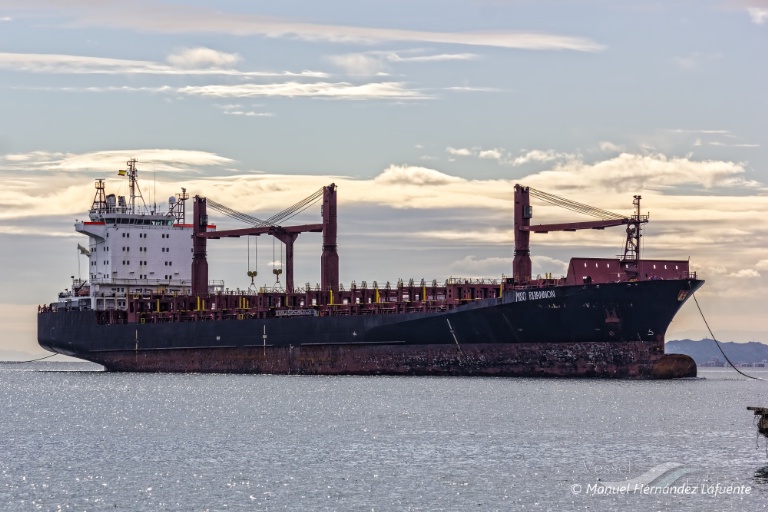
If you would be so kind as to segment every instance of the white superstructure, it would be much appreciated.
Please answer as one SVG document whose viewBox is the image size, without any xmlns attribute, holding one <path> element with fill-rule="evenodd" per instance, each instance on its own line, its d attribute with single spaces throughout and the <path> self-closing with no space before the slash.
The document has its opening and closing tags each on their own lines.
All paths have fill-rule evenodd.
<svg viewBox="0 0 768 512">
<path fill-rule="evenodd" d="M 128 177 L 130 186 L 130 197 L 106 195 L 103 178 L 96 181 L 96 193 L 89 215 L 89 221 L 76 221 L 75 230 L 90 237 L 87 250 L 80 249 L 88 256 L 89 264 L 88 276 L 90 308 L 99 310 L 112 309 L 126 309 L 126 298 L 137 295 L 146 296 L 157 293 L 171 293 L 186 294 L 190 292 L 192 257 L 192 224 L 185 224 L 185 202 L 188 197 L 184 188 L 178 196 L 169 198 L 169 207 L 166 213 L 151 211 L 145 206 L 137 182 L 136 160 L 129 160 L 128 169 L 118 173 Z M 216 226 L 209 226 L 210 231 Z"/>
</svg>

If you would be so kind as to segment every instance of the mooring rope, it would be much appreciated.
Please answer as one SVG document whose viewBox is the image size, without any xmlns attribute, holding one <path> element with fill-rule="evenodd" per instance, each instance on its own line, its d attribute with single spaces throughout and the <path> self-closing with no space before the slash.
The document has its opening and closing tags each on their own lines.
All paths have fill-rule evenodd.
<svg viewBox="0 0 768 512">
<path fill-rule="evenodd" d="M 11 363 L 18 364 L 29 363 L 39 361 L 53 357 L 60 354 L 55 353 L 50 355 L 35 359 L 24 361 L 2 361 L 2 363 Z"/>
<path fill-rule="evenodd" d="M 734 365 L 725 353 L 717 339 L 715 337 L 711 330 L 699 304 L 696 298 L 695 293 L 692 293 L 694 300 L 704 322 L 713 340 L 716 344 L 722 354 L 731 367 L 735 370 L 740 374 L 748 378 L 756 380 L 764 380 L 764 379 L 746 374 Z"/>
</svg>

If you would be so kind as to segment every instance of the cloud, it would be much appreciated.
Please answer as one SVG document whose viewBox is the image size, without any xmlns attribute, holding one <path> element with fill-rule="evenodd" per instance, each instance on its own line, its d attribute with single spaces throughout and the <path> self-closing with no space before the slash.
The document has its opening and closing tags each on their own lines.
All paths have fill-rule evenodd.
<svg viewBox="0 0 768 512">
<path fill-rule="evenodd" d="M 138 165 L 140 179 L 145 187 L 158 174 L 160 178 L 157 189 L 160 193 L 157 197 L 165 198 L 177 192 L 177 187 L 164 186 L 162 176 L 173 173 L 193 176 L 209 168 L 222 169 L 232 163 L 231 159 L 206 152 L 171 149 L 138 149 L 129 151 L 104 151 L 78 154 L 38 151 L 22 154 L 0 155 L 0 176 L 4 185 L 0 191 L 0 219 L 21 219 L 39 217 L 83 214 L 87 209 L 86 201 L 93 197 L 93 178 L 106 178 L 108 184 L 119 190 L 121 195 L 128 195 L 125 179 L 117 176 L 117 170 L 126 168 L 126 161 L 135 156 L 140 157 Z M 19 226 L 9 222 L 0 227 L 0 232 L 8 234 L 19 233 Z M 35 233 L 45 233 L 51 231 L 44 225 L 35 228 Z M 145 200 L 149 205 L 150 199 L 150 189 L 144 189 Z"/>
<path fill-rule="evenodd" d="M 388 64 L 384 61 L 376 56 L 363 53 L 354 53 L 351 54 L 327 56 L 326 59 L 332 64 L 344 70 L 347 74 L 368 76 L 382 74 L 389 69 Z"/>
<path fill-rule="evenodd" d="M 180 68 L 188 69 L 211 68 L 229 68 L 233 67 L 243 59 L 237 54 L 230 54 L 203 47 L 185 48 L 174 54 L 168 55 L 167 60 L 171 65 Z"/>
<path fill-rule="evenodd" d="M 768 259 L 763 259 L 759 261 L 754 265 L 755 269 L 759 270 L 768 271 Z"/>
<path fill-rule="evenodd" d="M 51 25 L 51 12 L 57 12 L 69 20 L 66 25 L 108 27 L 170 34 L 179 33 L 192 33 L 205 34 L 216 33 L 238 36 L 262 36 L 272 38 L 290 38 L 313 42 L 320 41 L 339 43 L 418 42 L 533 50 L 565 50 L 585 52 L 603 51 L 604 46 L 586 38 L 539 32 L 505 31 L 441 32 L 307 23 L 291 19 L 254 15 L 241 12 L 235 13 L 195 6 L 150 3 L 146 1 L 122 2 L 118 1 L 62 3 L 51 0 L 28 0 L 17 6 L 5 6 L 8 10 L 18 9 L 28 16 L 38 13 Z"/>
<path fill-rule="evenodd" d="M 459 61 L 474 60 L 479 58 L 479 55 L 471 53 L 443 54 L 424 55 L 406 56 L 402 56 L 394 52 L 390 52 L 386 54 L 389 61 L 394 62 L 432 62 L 455 61 Z"/>
<path fill-rule="evenodd" d="M 532 271 L 536 274 L 552 273 L 556 277 L 565 276 L 567 273 L 568 265 L 568 261 L 564 261 L 553 257 L 542 255 L 535 255 L 531 257 L 532 267 Z"/>
<path fill-rule="evenodd" d="M 403 52 L 383 51 L 375 51 L 326 56 L 326 59 L 334 65 L 344 70 L 347 74 L 369 76 L 387 74 L 394 63 L 414 63 L 452 61 L 462 61 L 476 59 L 478 55 L 471 53 L 445 54 L 418 54 L 424 50 L 411 50 Z"/>
<path fill-rule="evenodd" d="M 457 148 L 449 147 L 445 149 L 450 155 L 465 157 L 475 157 L 481 159 L 488 159 L 495 160 L 504 165 L 518 166 L 534 162 L 550 162 L 556 160 L 563 160 L 575 158 L 575 154 L 563 153 L 552 150 L 536 150 L 524 151 L 524 153 L 518 156 L 512 156 L 506 149 L 497 148 L 485 149 L 481 147 L 463 148 Z"/>
<path fill-rule="evenodd" d="M 758 144 L 740 143 L 736 143 L 732 144 L 715 141 L 711 141 L 706 144 L 714 146 L 731 147 L 755 148 L 757 148 L 761 146 Z"/>
<path fill-rule="evenodd" d="M 669 157 L 659 153 L 644 155 L 622 153 L 616 157 L 590 164 L 575 160 L 560 164 L 551 169 L 529 176 L 528 181 L 537 188 L 549 186 L 562 190 L 577 190 L 596 186 L 603 190 L 627 191 L 685 185 L 694 185 L 709 189 L 716 187 L 758 187 L 759 183 L 744 179 L 745 170 L 742 164 L 723 161 L 696 161 L 689 158 Z"/>
<path fill-rule="evenodd" d="M 669 131 L 676 133 L 683 133 L 706 134 L 712 134 L 729 135 L 732 133 L 728 130 L 701 129 L 670 129 Z"/>
<path fill-rule="evenodd" d="M 479 278 L 491 276 L 499 278 L 503 275 L 510 275 L 512 272 L 512 265 L 513 259 L 510 257 L 488 257 L 484 258 L 473 255 L 468 255 L 463 258 L 450 264 L 448 270 L 453 277 L 470 278 Z"/>
<path fill-rule="evenodd" d="M 465 179 L 448 175 L 435 170 L 421 167 L 393 165 L 386 169 L 374 179 L 374 183 L 380 184 L 397 185 L 438 186 L 453 183 L 458 183 L 466 181 Z"/>
<path fill-rule="evenodd" d="M 512 231 L 508 229 L 492 228 L 486 228 L 484 229 L 475 229 L 467 232 L 454 229 L 424 229 L 415 234 L 420 238 L 424 240 L 429 240 L 453 242 L 457 242 L 465 245 L 480 244 L 487 244 L 491 239 L 496 243 L 513 244 L 514 242 Z"/>
<path fill-rule="evenodd" d="M 473 152 L 471 149 L 467 148 L 459 148 L 447 147 L 446 150 L 449 154 L 457 156 L 471 156 Z"/>
<path fill-rule="evenodd" d="M 231 110 L 225 110 L 223 113 L 226 115 L 240 116 L 251 117 L 274 117 L 274 113 L 264 112 L 253 111 Z"/>
<path fill-rule="evenodd" d="M 488 159 L 501 160 L 504 154 L 503 150 L 498 149 L 494 148 L 495 149 L 480 150 L 477 155 L 479 159 Z"/>
<path fill-rule="evenodd" d="M 751 7 L 747 9 L 752 23 L 759 25 L 763 25 L 768 19 L 768 8 Z"/>
<path fill-rule="evenodd" d="M 83 153 L 69 153 L 38 151 L 26 153 L 0 155 L 0 176 L 16 173 L 29 174 L 39 176 L 39 173 L 69 172 L 74 173 L 107 172 L 111 173 L 125 167 L 126 161 L 137 155 L 141 156 L 139 166 L 146 169 L 150 166 L 153 171 L 166 172 L 182 172 L 198 167 L 230 165 L 234 160 L 204 151 L 169 149 L 137 149 L 122 151 L 118 150 Z"/>
<path fill-rule="evenodd" d="M 523 165 L 532 162 L 548 162 L 571 157 L 573 155 L 557 152 L 553 150 L 531 150 L 520 156 L 513 159 L 511 163 L 516 166 Z"/>
<path fill-rule="evenodd" d="M 759 278 L 760 274 L 756 271 L 752 269 L 741 269 L 741 270 L 728 274 L 727 277 L 741 279 L 747 278 L 750 279 L 755 278 Z"/>
<path fill-rule="evenodd" d="M 451 87 L 447 87 L 443 89 L 445 90 L 455 92 L 500 92 L 501 89 L 490 87 L 485 87 L 463 86 L 455 86 Z"/>
<path fill-rule="evenodd" d="M 149 61 L 132 60 L 72 55 L 52 54 L 0 53 L 0 69 L 37 73 L 60 74 L 115 74 L 128 75 L 132 74 L 165 75 L 216 75 L 250 77 L 297 77 L 324 78 L 329 76 L 325 73 L 312 71 L 292 72 L 254 71 L 243 71 L 223 66 L 228 63 L 233 65 L 241 60 L 234 54 L 228 54 L 205 48 L 197 48 L 168 56 L 168 60 L 172 65 Z"/>
<path fill-rule="evenodd" d="M 654 211 L 654 242 L 678 249 L 683 242 L 692 247 L 727 247 L 738 243 L 741 258 L 753 258 L 740 267 L 762 270 L 766 265 L 763 246 L 768 245 L 768 233 L 762 221 L 762 212 L 768 210 L 768 195 L 726 195 L 723 190 L 747 184 L 740 179 L 744 168 L 731 162 L 701 161 L 657 155 L 623 155 L 593 163 L 573 162 L 515 180 L 495 179 L 466 179 L 424 166 L 390 165 L 373 178 L 363 179 L 347 176 L 283 175 L 278 174 L 230 172 L 239 165 L 231 159 L 207 152 L 166 149 L 137 149 L 129 151 L 108 151 L 77 154 L 42 151 L 0 155 L 0 173 L 4 186 L 0 191 L 0 204 L 23 206 L 0 210 L 2 218 L 30 218 L 80 212 L 93 193 L 91 179 L 106 176 L 120 183 L 116 173 L 132 155 L 139 158 L 140 175 L 146 178 L 149 171 L 158 171 L 158 198 L 173 194 L 180 180 L 193 193 L 203 193 L 225 204 L 250 204 L 258 194 L 263 208 L 278 210 L 294 202 L 304 189 L 309 193 L 332 181 L 339 185 L 341 202 L 409 209 L 459 211 L 466 219 L 480 214 L 484 219 L 498 219 L 499 226 L 474 229 L 470 232 L 451 229 L 431 229 L 427 236 L 443 239 L 489 240 L 510 238 L 511 197 L 516 182 L 599 207 L 623 212 L 631 209 L 631 193 L 642 193 L 644 206 Z M 539 238 L 548 245 L 565 247 L 577 240 L 596 247 L 614 243 L 601 232 L 551 233 Z M 535 207 L 537 222 L 568 221 L 574 214 L 539 202 Z M 700 195 L 691 194 L 691 184 L 705 189 Z M 711 190 L 714 186 L 721 190 L 716 201 L 712 201 Z"/>
<path fill-rule="evenodd" d="M 27 88 L 35 90 L 51 90 L 69 92 L 80 92 L 84 91 L 96 93 L 115 92 L 182 95 L 223 99 L 252 98 L 262 97 L 307 98 L 318 98 L 348 100 L 399 100 L 403 101 L 433 99 L 434 97 L 425 92 L 409 89 L 402 82 L 375 82 L 360 84 L 345 82 L 330 83 L 324 82 L 303 83 L 292 81 L 266 84 L 234 84 L 174 87 L 168 86 L 146 87 L 124 86 L 89 87 L 85 88 L 59 87 Z"/>
<path fill-rule="evenodd" d="M 620 152 L 624 149 L 620 146 L 607 141 L 600 141 L 599 146 L 600 150 L 606 152 Z"/>
<path fill-rule="evenodd" d="M 500 149 L 484 149 L 480 147 L 464 148 L 459 148 L 447 147 L 446 152 L 451 155 L 465 157 L 472 157 L 486 159 L 493 159 L 500 160 L 506 152 Z"/>
<path fill-rule="evenodd" d="M 410 100 L 415 99 L 431 99 L 428 94 L 414 90 L 407 89 L 402 82 L 376 82 L 364 84 L 354 84 L 346 82 L 331 83 L 325 82 L 305 83 L 293 82 L 284 83 L 190 86 L 178 88 L 176 92 L 187 95 L 223 98 L 276 97 L 308 97 L 353 100 L 388 99 Z"/>
<path fill-rule="evenodd" d="M 220 108 L 223 114 L 228 115 L 248 117 L 275 117 L 274 113 L 262 111 L 261 109 L 265 106 L 260 104 L 256 104 L 246 107 L 240 104 L 219 104 L 215 106 Z"/>
<path fill-rule="evenodd" d="M 746 142 L 744 138 L 728 130 L 716 129 L 671 129 L 666 131 L 676 134 L 680 134 L 687 135 L 689 134 L 697 136 L 690 143 L 695 147 L 705 145 L 721 147 L 760 148 L 760 144 Z"/>
</svg>

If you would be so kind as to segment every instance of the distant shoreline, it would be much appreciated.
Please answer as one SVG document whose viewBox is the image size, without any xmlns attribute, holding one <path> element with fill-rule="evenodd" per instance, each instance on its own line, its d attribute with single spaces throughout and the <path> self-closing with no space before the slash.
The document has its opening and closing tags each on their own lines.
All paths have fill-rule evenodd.
<svg viewBox="0 0 768 512">
<path fill-rule="evenodd" d="M 710 367 L 721 367 L 728 364 L 714 340 L 706 338 L 701 340 L 671 340 L 666 343 L 666 352 L 684 354 L 692 357 L 698 366 L 703 368 Z M 768 367 L 768 344 L 754 341 L 748 343 L 720 342 L 723 351 L 735 366 L 743 365 L 747 367 Z"/>
</svg>

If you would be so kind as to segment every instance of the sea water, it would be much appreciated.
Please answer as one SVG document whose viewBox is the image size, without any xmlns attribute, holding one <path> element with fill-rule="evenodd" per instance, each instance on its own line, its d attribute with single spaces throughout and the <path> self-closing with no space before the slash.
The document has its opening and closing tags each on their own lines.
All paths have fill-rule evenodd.
<svg viewBox="0 0 768 512">
<path fill-rule="evenodd" d="M 700 370 L 700 379 L 669 381 L 629 381 L 505 378 L 365 377 L 106 373 L 91 364 L 33 363 L 20 365 L 0 364 L 0 510 L 518 510 L 756 510 L 768 507 L 768 460 L 764 438 L 758 440 L 749 405 L 768 406 L 768 382 L 748 380 L 729 369 Z M 768 380 L 768 371 L 748 370 Z"/>
</svg>

